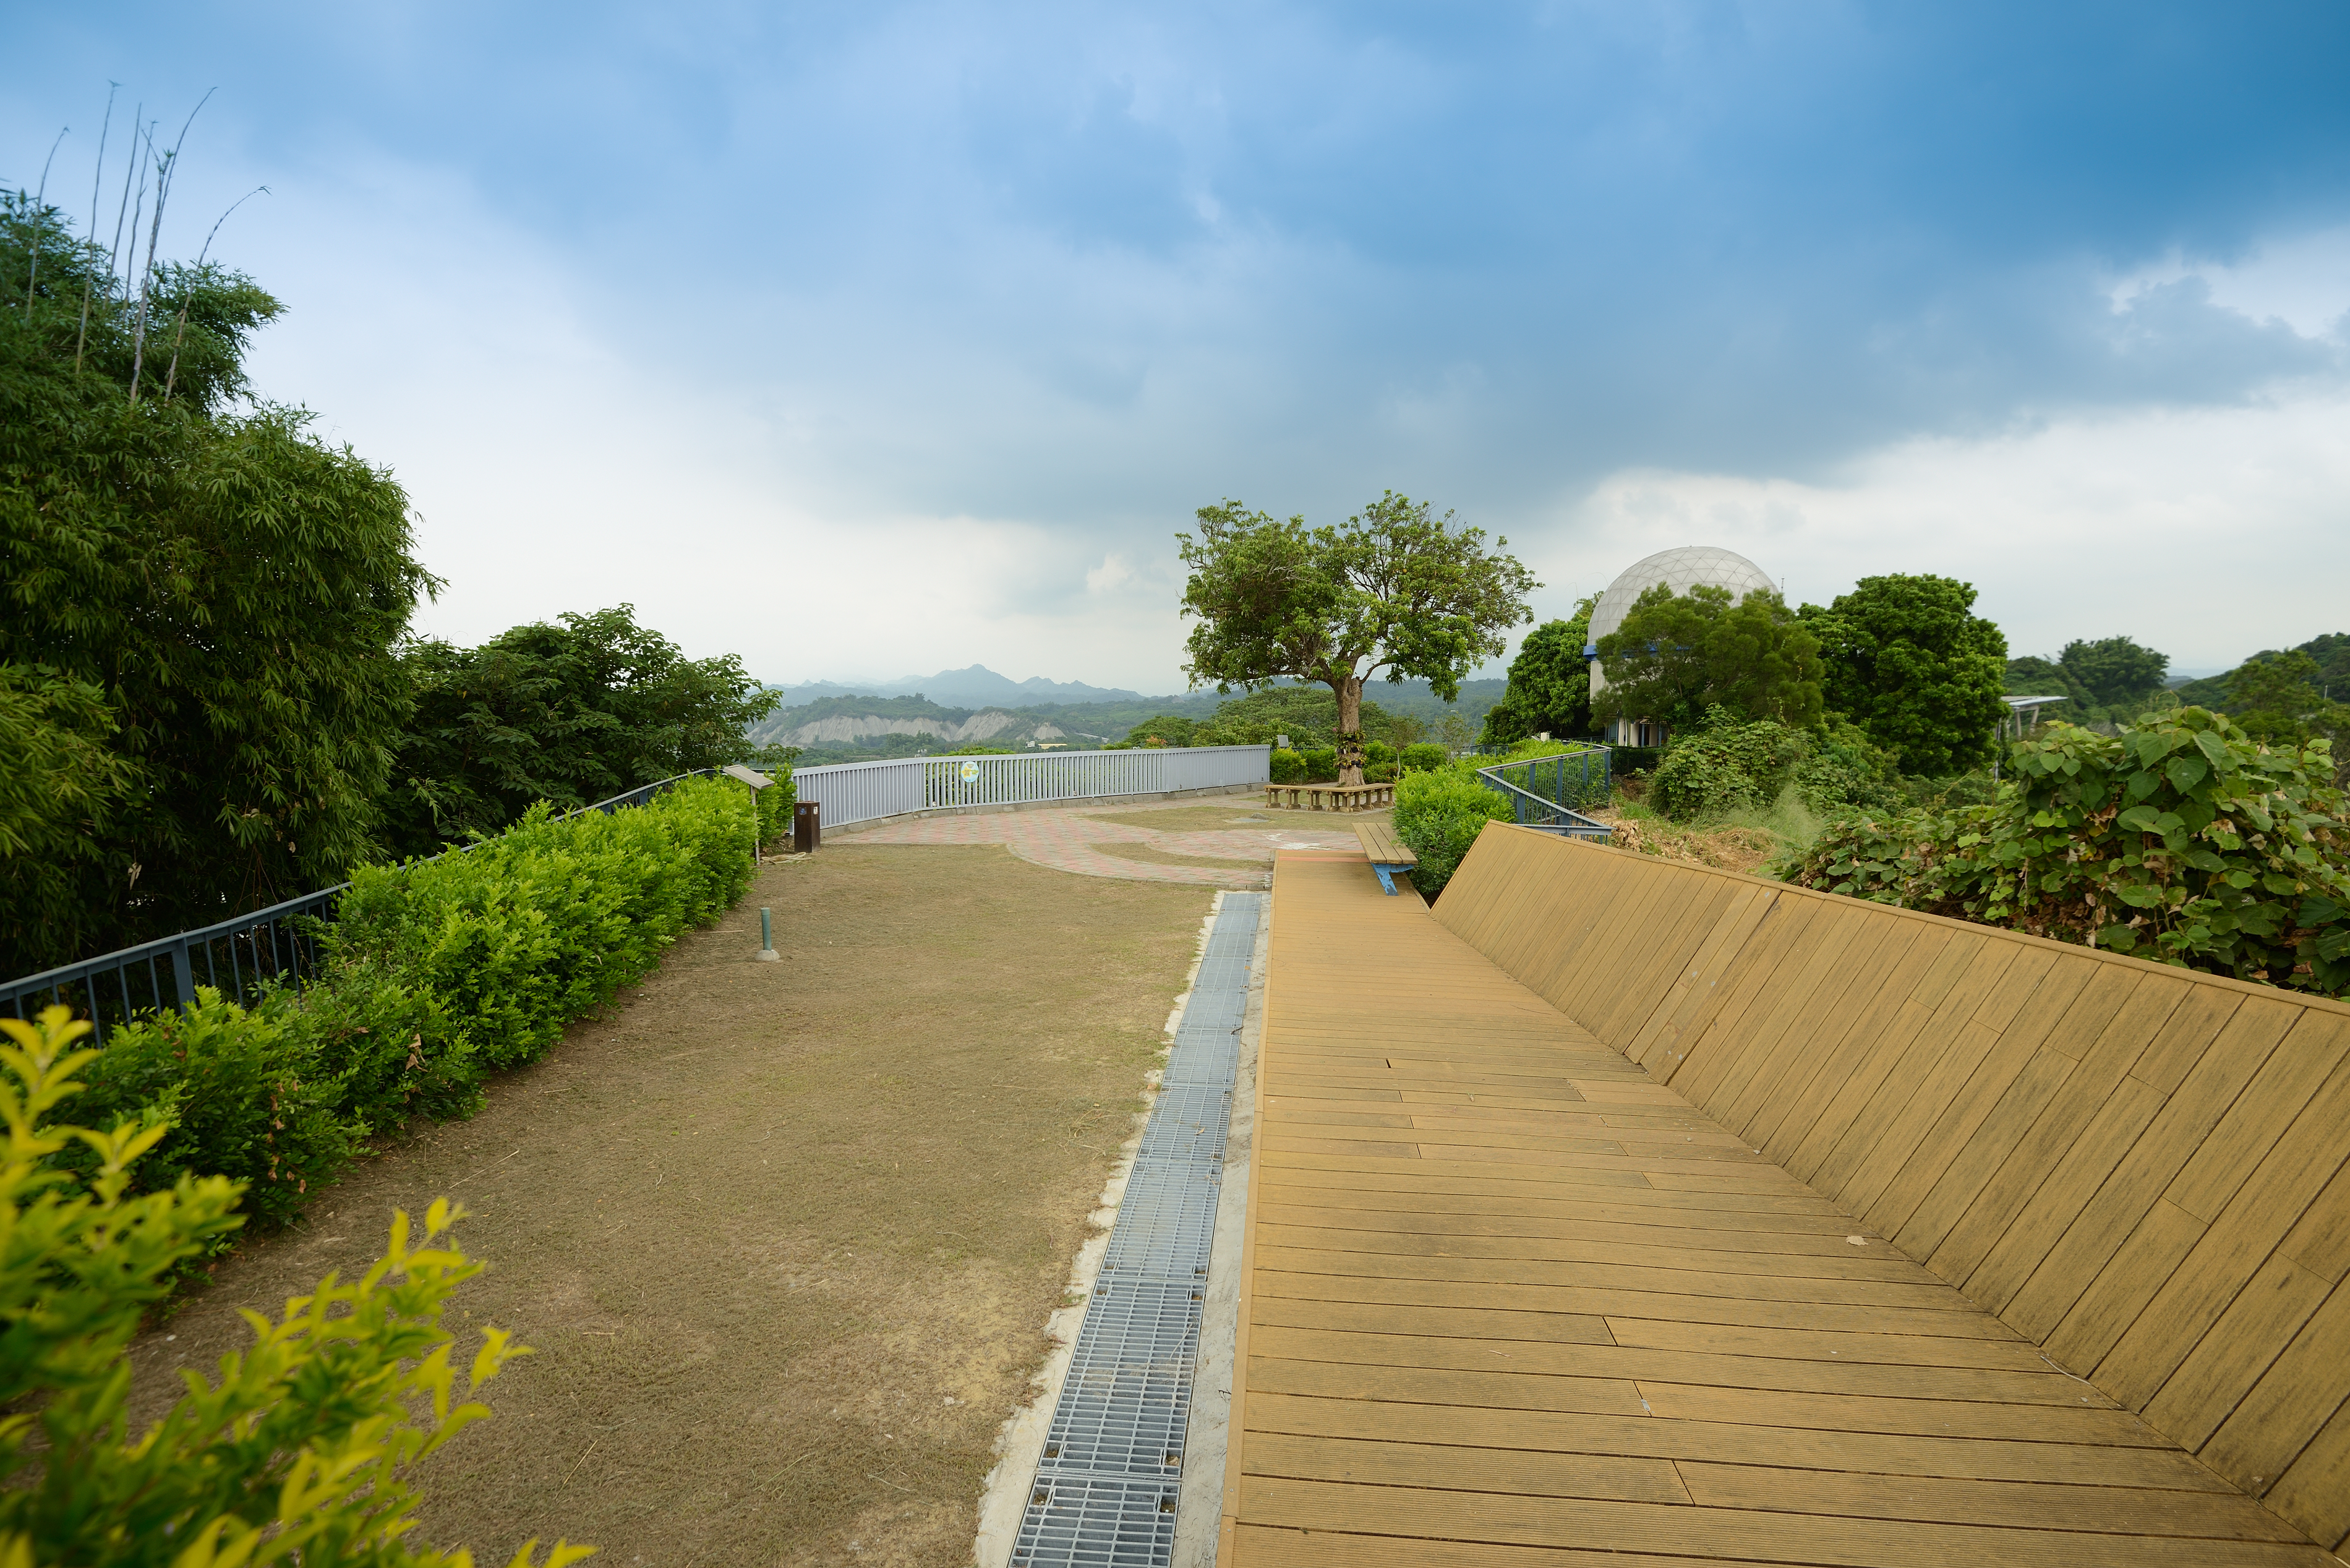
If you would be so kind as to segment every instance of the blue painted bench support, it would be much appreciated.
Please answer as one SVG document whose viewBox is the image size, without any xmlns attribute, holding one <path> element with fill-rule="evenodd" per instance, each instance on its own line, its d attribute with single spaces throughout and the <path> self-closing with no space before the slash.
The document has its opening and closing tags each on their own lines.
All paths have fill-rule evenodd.
<svg viewBox="0 0 2350 1568">
<path fill-rule="evenodd" d="M 1393 878 L 1395 874 L 1413 870 L 1418 863 L 1416 855 L 1398 839 L 1389 826 L 1383 824 L 1357 824 L 1355 831 L 1375 874 L 1387 893 L 1392 897 L 1398 892 Z"/>
</svg>

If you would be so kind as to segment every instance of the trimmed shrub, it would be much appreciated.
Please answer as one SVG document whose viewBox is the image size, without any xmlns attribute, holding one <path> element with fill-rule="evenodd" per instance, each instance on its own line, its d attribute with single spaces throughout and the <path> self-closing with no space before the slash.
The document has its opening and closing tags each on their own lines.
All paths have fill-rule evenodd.
<svg viewBox="0 0 2350 1568">
<path fill-rule="evenodd" d="M 1310 749 L 1302 753 L 1305 773 L 1305 782 L 1326 783 L 1336 782 L 1337 775 L 1337 755 L 1336 748 L 1331 745 Z"/>
<path fill-rule="evenodd" d="M 570 1022 L 609 1002 L 620 987 L 643 976 L 683 929 L 709 923 L 748 888 L 751 818 L 741 784 L 697 779 L 639 806 L 554 822 L 542 804 L 507 834 L 435 860 L 359 869 L 324 939 L 325 971 L 298 992 L 280 989 L 246 1009 L 203 990 L 193 1009 L 149 1015 L 111 1032 L 89 1067 L 84 1107 L 92 1115 L 162 1129 L 133 1183 L 169 1185 L 185 1176 L 225 1176 L 239 1182 L 253 1214 L 281 1223 L 359 1153 L 362 1137 L 393 1133 L 412 1117 L 463 1117 L 481 1104 L 484 1074 L 541 1057 Z"/>
<path fill-rule="evenodd" d="M 1424 772 L 1443 767 L 1449 760 L 1444 746 L 1436 742 L 1419 742 L 1405 747 L 1400 755 L 1401 765 L 1407 772 Z"/>
<path fill-rule="evenodd" d="M 132 1428 L 127 1354 L 145 1311 L 167 1294 L 178 1270 L 238 1227 L 236 1183 L 185 1174 L 142 1197 L 133 1188 L 160 1184 L 149 1164 L 172 1129 L 123 1119 L 106 1132 L 49 1122 L 90 1057 L 71 1048 L 88 1028 L 57 1006 L 34 1023 L 2 1018 L 0 1208 L 8 1266 L 0 1275 L 0 1401 L 17 1414 L 0 1425 L 0 1554 L 8 1562 L 139 1568 L 286 1561 L 400 1568 L 452 1568 L 471 1559 L 416 1542 L 414 1465 L 490 1410 L 473 1397 L 522 1347 L 489 1326 L 461 1387 L 442 1318 L 451 1293 L 481 1269 L 442 1238 L 463 1212 L 436 1199 L 414 1247 L 407 1214 L 394 1214 L 387 1252 L 358 1281 L 328 1280 L 287 1303 L 276 1322 L 249 1313 L 254 1344 L 219 1363 L 216 1382 L 185 1370 L 186 1392 L 152 1427 Z M 86 1183 L 62 1179 L 54 1163 L 71 1147 L 94 1157 Z M 560 1568 L 588 1553 L 559 1542 L 544 1568 Z M 531 1568 L 536 1541 L 510 1560 L 509 1568 Z"/>
<path fill-rule="evenodd" d="M 1272 783 L 1287 784 L 1306 783 L 1306 762 L 1298 751 L 1289 748 L 1276 748 L 1271 752 L 1269 762 L 1269 777 Z"/>
<path fill-rule="evenodd" d="M 2141 956 L 2189 968 L 2337 996 L 2350 994 L 2350 827 L 2327 741 L 2269 749 L 2219 713 L 2189 708 L 2145 717 L 2115 737 L 2061 723 L 2011 749 L 2015 777 L 1990 805 L 1855 818 L 1830 826 L 1787 873 L 1792 882 Z"/>
<path fill-rule="evenodd" d="M 265 1012 L 248 1012 L 207 986 L 189 1010 L 151 1014 L 112 1032 L 89 1065 L 85 1091 L 74 1106 L 77 1114 L 101 1127 L 127 1123 L 163 1131 L 138 1173 L 141 1189 L 167 1189 L 184 1177 L 224 1177 L 242 1186 L 247 1207 L 267 1222 L 281 1223 L 301 1210 L 310 1184 L 331 1179 L 357 1151 L 359 1129 L 344 1110 L 341 1078 L 322 1066 L 315 1040 Z M 88 1169 L 88 1159 L 68 1159 Z"/>
<path fill-rule="evenodd" d="M 1396 834 L 1418 857 L 1418 865 L 1412 875 L 1413 886 L 1431 899 L 1440 893 L 1487 821 L 1513 819 L 1513 806 L 1467 767 L 1457 763 L 1437 770 L 1407 774 L 1397 784 L 1393 821 Z"/>
<path fill-rule="evenodd" d="M 646 973 L 681 931 L 713 920 L 749 885 L 749 826 L 742 785 L 701 779 L 679 785 L 646 806 L 555 822 L 541 804 L 512 829 L 467 853 L 401 867 L 360 868 L 345 897 L 332 942 L 338 956 L 374 963 L 441 999 L 486 1070 L 497 1070 L 534 1060 L 554 1044 L 567 1023 L 607 1002 L 620 987 Z"/>
</svg>

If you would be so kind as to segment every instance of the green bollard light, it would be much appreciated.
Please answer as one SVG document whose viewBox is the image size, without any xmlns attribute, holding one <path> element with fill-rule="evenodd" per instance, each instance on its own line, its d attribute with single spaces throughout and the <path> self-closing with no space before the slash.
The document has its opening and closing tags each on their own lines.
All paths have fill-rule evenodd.
<svg viewBox="0 0 2350 1568">
<path fill-rule="evenodd" d="M 757 961 L 779 961 L 780 956 L 773 947 L 771 929 L 771 912 L 769 907 L 761 907 L 760 913 L 762 947 L 756 955 Z"/>
</svg>

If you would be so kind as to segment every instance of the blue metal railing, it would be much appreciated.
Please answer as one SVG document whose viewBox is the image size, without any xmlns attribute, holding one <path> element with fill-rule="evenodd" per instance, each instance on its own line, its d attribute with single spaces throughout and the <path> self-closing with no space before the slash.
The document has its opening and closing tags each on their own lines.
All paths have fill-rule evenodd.
<svg viewBox="0 0 2350 1568">
<path fill-rule="evenodd" d="M 1518 825 L 1570 836 L 1606 840 L 1613 829 L 1586 815 L 1576 808 L 1605 805 L 1610 795 L 1610 749 L 1603 745 L 1586 745 L 1560 753 L 1507 762 L 1479 769 L 1478 774 L 1513 804 Z"/>
<path fill-rule="evenodd" d="M 319 929 L 332 918 L 348 882 L 190 930 L 0 984 L 0 1008 L 21 1019 L 33 1008 L 63 1002 L 92 1021 L 99 1045 L 109 1022 L 118 1025 L 140 1013 L 192 1002 L 198 985 L 214 988 L 239 1003 L 251 1001 L 266 983 L 289 983 L 297 989 L 317 968 Z M 562 819 L 644 804 L 685 779 L 716 773 L 706 767 L 655 782 L 565 814 Z M 447 853 L 466 853 L 486 840 L 452 846 Z"/>
</svg>

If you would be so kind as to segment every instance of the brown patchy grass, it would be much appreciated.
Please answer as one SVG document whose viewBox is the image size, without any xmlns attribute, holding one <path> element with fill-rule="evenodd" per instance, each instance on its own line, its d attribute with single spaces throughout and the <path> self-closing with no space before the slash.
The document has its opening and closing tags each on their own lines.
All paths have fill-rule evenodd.
<svg viewBox="0 0 2350 1568">
<path fill-rule="evenodd" d="M 488 1321 L 536 1348 L 486 1390 L 496 1413 L 426 1464 L 422 1539 L 501 1562 L 529 1534 L 599 1543 L 604 1564 L 740 1563 L 966 1564 L 996 1428 L 1024 1397 L 1088 1214 L 1133 1116 L 1212 890 L 1073 876 L 1016 861 L 999 847 L 842 847 L 763 871 L 757 892 L 711 931 L 691 934 L 609 1019 L 577 1025 L 547 1060 L 501 1079 L 475 1120 L 430 1129 L 355 1169 L 293 1230 L 228 1259 L 205 1292 L 133 1349 L 145 1419 L 175 1394 L 174 1367 L 206 1367 L 247 1338 L 234 1308 L 273 1312 L 330 1269 L 360 1270 L 380 1248 L 390 1210 L 449 1193 L 472 1210 L 456 1240 L 490 1267 L 458 1296 L 461 1366 Z M 759 903 L 774 907 L 782 965 L 753 962 Z"/>
</svg>

